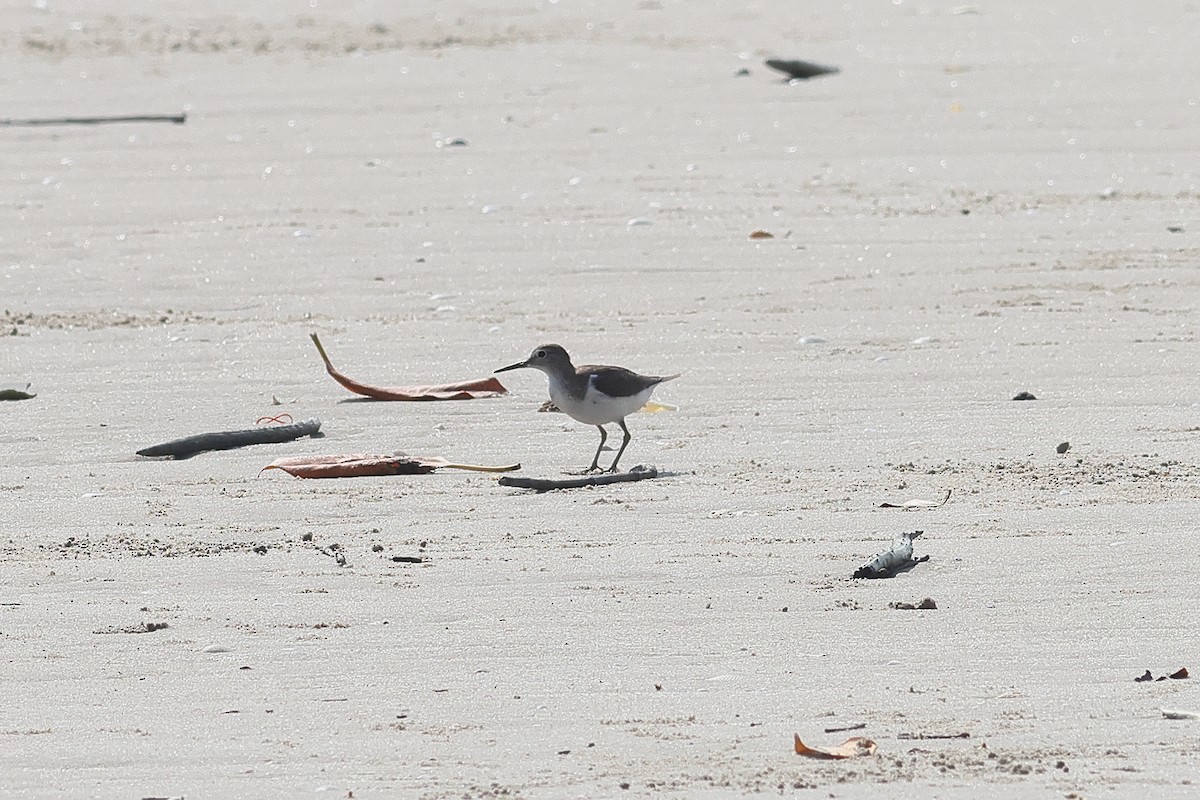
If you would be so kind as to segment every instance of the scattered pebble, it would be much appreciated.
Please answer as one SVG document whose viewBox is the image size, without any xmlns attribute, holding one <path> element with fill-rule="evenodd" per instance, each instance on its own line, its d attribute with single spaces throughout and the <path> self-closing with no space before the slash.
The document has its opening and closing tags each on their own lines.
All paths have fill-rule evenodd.
<svg viewBox="0 0 1200 800">
<path fill-rule="evenodd" d="M 927 597 L 918 603 L 900 602 L 893 602 L 889 604 L 889 608 L 897 610 L 937 610 L 936 602 L 931 598 Z"/>
<path fill-rule="evenodd" d="M 164 622 L 142 622 L 146 632 L 153 632 L 168 628 L 168 623 Z"/>
<path fill-rule="evenodd" d="M 1012 398 L 1015 401 L 1029 401 L 1036 400 L 1036 397 L 1031 393 L 1027 391 L 1022 391 Z"/>
<path fill-rule="evenodd" d="M 1071 446 L 1069 442 L 1065 441 L 1057 445 L 1056 450 L 1057 453 L 1062 454 L 1066 453 L 1070 448 Z"/>
<path fill-rule="evenodd" d="M 201 652 L 206 654 L 227 653 L 232 651 L 230 647 L 218 644 L 211 644 L 203 648 Z"/>
</svg>

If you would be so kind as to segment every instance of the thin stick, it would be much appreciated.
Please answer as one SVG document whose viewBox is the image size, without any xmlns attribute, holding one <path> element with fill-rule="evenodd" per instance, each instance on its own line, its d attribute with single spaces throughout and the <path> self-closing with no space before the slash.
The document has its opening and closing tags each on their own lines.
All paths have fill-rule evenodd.
<svg viewBox="0 0 1200 800">
<path fill-rule="evenodd" d="M 952 734 L 903 733 L 898 734 L 897 739 L 922 740 L 947 739 L 964 739 L 972 737 L 969 732 L 964 732 Z"/>
<path fill-rule="evenodd" d="M 544 479 L 504 476 L 497 481 L 500 485 L 513 488 L 530 489 L 540 493 L 553 490 L 597 486 L 655 478 L 660 475 L 654 466 L 639 466 L 626 473 L 608 474 L 571 479 Z"/>
<path fill-rule="evenodd" d="M 518 470 L 522 467 L 519 463 L 510 465 L 501 465 L 497 466 L 448 463 L 438 464 L 438 468 L 452 469 L 477 472 L 492 473 L 509 472 Z"/>
<path fill-rule="evenodd" d="M 14 119 L 10 118 L 0 118 L 0 126 L 22 127 L 54 126 L 65 125 L 88 125 L 143 122 L 164 122 L 178 124 L 184 124 L 188 118 L 185 112 L 177 115 L 147 115 L 41 118 Z"/>
<path fill-rule="evenodd" d="M 831 733 L 844 732 L 865 729 L 868 725 L 865 723 L 860 723 L 847 726 L 826 728 L 825 727 L 824 733 Z"/>
</svg>

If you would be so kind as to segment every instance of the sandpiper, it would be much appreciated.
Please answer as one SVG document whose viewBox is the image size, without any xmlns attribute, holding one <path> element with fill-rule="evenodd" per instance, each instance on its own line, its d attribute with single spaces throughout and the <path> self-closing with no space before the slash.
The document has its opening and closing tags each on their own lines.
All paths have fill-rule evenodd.
<svg viewBox="0 0 1200 800">
<path fill-rule="evenodd" d="M 598 460 L 607 437 L 605 424 L 617 422 L 624 433 L 623 442 L 608 471 L 615 472 L 619 461 L 632 437 L 623 420 L 627 416 L 645 406 L 656 386 L 680 375 L 658 376 L 640 375 L 622 367 L 589 365 L 575 367 L 565 349 L 556 344 L 538 346 L 526 360 L 495 370 L 497 373 L 520 368 L 538 369 L 548 375 L 550 399 L 559 409 L 578 421 L 599 427 L 601 438 L 594 459 L 585 472 L 600 471 Z"/>
</svg>

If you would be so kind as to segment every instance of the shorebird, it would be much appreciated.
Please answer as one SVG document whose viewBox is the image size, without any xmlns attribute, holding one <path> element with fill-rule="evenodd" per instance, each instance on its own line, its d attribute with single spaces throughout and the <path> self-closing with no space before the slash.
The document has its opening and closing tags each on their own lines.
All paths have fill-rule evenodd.
<svg viewBox="0 0 1200 800">
<path fill-rule="evenodd" d="M 584 472 L 601 471 L 598 461 L 607 437 L 606 424 L 616 422 L 624 433 L 623 443 L 607 472 L 615 472 L 619 461 L 632 438 L 623 418 L 645 406 L 657 385 L 680 375 L 658 376 L 640 375 L 622 367 L 597 365 L 574 366 L 566 350 L 557 344 L 537 346 L 526 360 L 495 370 L 496 373 L 522 368 L 532 368 L 543 372 L 548 376 L 550 397 L 555 406 L 577 421 L 599 427 L 601 440 L 591 464 Z"/>
</svg>

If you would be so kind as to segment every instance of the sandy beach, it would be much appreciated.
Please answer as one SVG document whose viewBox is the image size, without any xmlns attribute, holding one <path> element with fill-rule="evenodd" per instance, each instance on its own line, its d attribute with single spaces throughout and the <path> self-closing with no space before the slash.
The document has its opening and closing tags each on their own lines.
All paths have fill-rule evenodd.
<svg viewBox="0 0 1200 800">
<path fill-rule="evenodd" d="M 1196 631 L 1200 416 L 1200 92 L 1199 10 L 1190 4 L 911 2 L 806 5 L 672 0 L 444 2 L 423 10 L 381 2 L 18 2 L 0 6 L 3 119 L 187 113 L 185 124 L 0 125 L 0 389 L 29 387 L 35 399 L 0 403 L 0 796 L 7 798 L 731 798 L 1188 798 L 1200 796 L 1200 720 L 1165 720 L 1162 708 L 1200 712 L 1200 651 Z M 553 341 L 583 361 L 680 376 L 655 394 L 674 410 L 633 415 L 622 467 L 653 463 L 665 476 L 629 484 L 534 495 L 473 472 L 311 481 L 259 470 L 280 456 L 406 452 L 477 464 L 522 463 L 521 476 L 560 477 L 592 458 L 596 429 L 543 412 L 547 379 L 533 370 L 504 373 L 505 398 L 425 403 L 361 402 L 327 376 L 308 335 L 316 332 L 344 373 L 385 386 L 479 379 Z M 161 461 L 135 451 L 188 434 L 244 428 L 281 413 L 321 419 L 323 436 Z M 850 579 L 898 533 L 920 529 L 918 566 L 889 580 Z M 817 746 L 868 736 L 876 754 L 832 762 L 795 754 L 793 734 Z M 840 73 L 790 84 L 762 62 L 777 56 L 839 66 Z M 945 498 L 943 506 L 905 510 L 879 504 Z M 1193 678 L 1136 682 L 1184 668 Z M 930 597 L 936 610 L 894 610 Z"/>
</svg>

